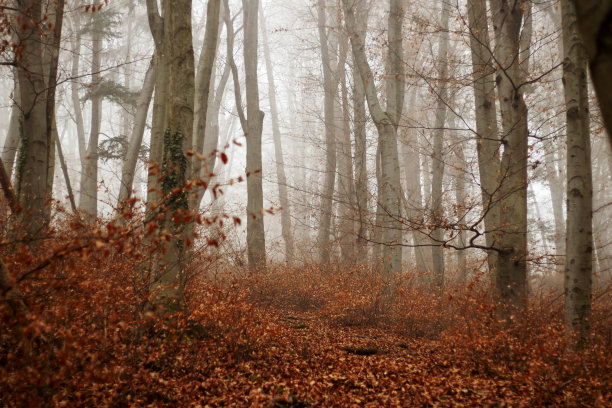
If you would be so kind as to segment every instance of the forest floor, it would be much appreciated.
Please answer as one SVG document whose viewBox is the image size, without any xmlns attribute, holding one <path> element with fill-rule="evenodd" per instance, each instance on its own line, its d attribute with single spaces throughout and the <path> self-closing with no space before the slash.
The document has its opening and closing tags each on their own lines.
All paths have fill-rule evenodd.
<svg viewBox="0 0 612 408">
<path fill-rule="evenodd" d="M 476 276 L 469 285 L 451 286 L 435 295 L 419 277 L 409 273 L 391 282 L 382 282 L 378 274 L 365 268 L 280 267 L 258 275 L 211 275 L 193 280 L 186 293 L 188 314 L 161 321 L 141 306 L 147 302 L 135 279 L 136 262 L 123 242 L 118 255 L 94 240 L 88 249 L 80 249 L 76 256 L 43 254 L 43 264 L 25 252 L 8 252 L 2 256 L 16 278 L 22 275 L 20 291 L 27 304 L 27 313 L 18 314 L 0 297 L 0 406 L 217 407 L 378 407 L 543 406 L 612 407 L 612 287 L 598 289 L 593 299 L 593 344 L 585 351 L 573 352 L 563 328 L 563 297 L 556 291 L 534 293 L 520 315 L 504 318 L 482 277 Z"/>
</svg>

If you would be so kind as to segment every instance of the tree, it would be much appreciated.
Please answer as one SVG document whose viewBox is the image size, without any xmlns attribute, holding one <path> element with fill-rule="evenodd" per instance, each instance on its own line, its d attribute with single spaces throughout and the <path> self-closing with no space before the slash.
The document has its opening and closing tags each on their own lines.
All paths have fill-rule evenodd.
<svg viewBox="0 0 612 408">
<path fill-rule="evenodd" d="M 597 96 L 605 125 L 608 132 L 608 136 L 612 139 L 612 85 L 609 80 L 609 74 L 612 70 L 612 49 L 610 45 L 612 41 L 612 26 L 608 23 L 612 13 L 612 0 L 572 0 L 576 10 L 576 15 L 578 26 L 588 57 L 590 73 Z"/>
<path fill-rule="evenodd" d="M 259 92 L 257 72 L 258 46 L 258 0 L 243 0 L 244 37 L 244 52 L 246 95 L 246 115 L 242 105 L 242 100 L 238 72 L 233 56 L 233 27 L 230 15 L 228 1 L 224 0 L 226 25 L 228 34 L 227 48 L 228 58 L 233 74 L 236 105 L 242 128 L 247 138 L 247 164 L 246 168 L 247 182 L 247 246 L 249 269 L 257 271 L 263 269 L 266 263 L 263 197 L 262 172 L 262 159 L 261 142 L 264 114 L 259 107 Z"/>
<path fill-rule="evenodd" d="M 21 109 L 23 113 L 23 125 L 21 135 L 21 148 L 17 164 L 17 195 L 22 207 L 21 220 L 27 235 L 32 236 L 39 233 L 49 222 L 49 213 L 47 209 L 47 202 L 51 195 L 48 182 L 49 168 L 54 158 L 51 154 L 53 141 L 52 137 L 58 49 L 63 15 L 63 1 L 59 1 L 53 13 L 55 14 L 54 23 L 39 26 L 43 18 L 43 2 L 36 0 L 32 2 L 19 3 L 16 11 L 24 18 L 25 22 L 16 25 L 15 31 L 18 43 L 16 50 L 16 68 L 19 85 Z"/>
<path fill-rule="evenodd" d="M 285 243 L 285 258 L 288 265 L 294 264 L 294 248 L 293 235 L 291 225 L 291 210 L 287 192 L 287 178 L 285 173 L 285 169 L 281 134 L 280 129 L 280 123 L 276 98 L 276 91 L 272 60 L 270 54 L 270 50 L 264 13 L 261 2 L 259 6 L 264 53 L 268 83 L 268 96 L 270 103 L 270 110 L 274 143 L 276 168 L 281 209 L 281 230 L 283 239 Z"/>
<path fill-rule="evenodd" d="M 591 315 L 593 239 L 592 230 L 592 201 L 593 193 L 591 167 L 590 127 L 587 76 L 587 54 L 579 33 L 574 4 L 569 0 L 562 0 L 563 40 L 564 55 L 563 68 L 563 80 L 565 92 L 567 131 L 567 210 L 565 280 L 565 319 L 568 330 L 577 334 L 577 346 L 582 349 L 590 342 Z"/>
<path fill-rule="evenodd" d="M 496 286 L 501 298 L 509 304 L 518 307 L 524 304 L 527 287 L 527 176 L 528 144 L 527 109 L 523 97 L 520 66 L 514 61 L 519 61 L 521 28 L 524 14 L 524 2 L 515 2 L 504 0 L 491 0 L 496 46 L 495 57 L 499 67 L 496 80 L 500 104 L 502 123 L 501 141 L 503 148 L 501 163 L 501 178 L 499 187 L 500 213 L 499 264 L 496 279 Z"/>
<path fill-rule="evenodd" d="M 81 191 L 79 205 L 79 210 L 93 219 L 97 218 L 98 198 L 97 190 L 98 186 L 98 161 L 99 139 L 101 123 L 102 107 L 102 95 L 97 90 L 102 82 L 101 69 L 101 59 L 103 30 L 101 16 L 99 12 L 94 12 L 91 16 L 92 21 L 90 31 L 92 42 L 91 83 L 92 90 L 91 95 L 91 126 L 89 139 L 81 176 Z M 93 5 L 95 11 L 100 4 L 99 0 L 95 0 Z"/>
<path fill-rule="evenodd" d="M 498 191 L 500 184 L 499 136 L 495 103 L 495 80 L 488 26 L 486 4 L 484 0 L 468 1 L 468 14 L 472 67 L 474 78 L 474 92 L 477 141 L 477 154 L 478 158 L 482 205 L 484 214 L 484 224 L 486 244 L 487 248 L 494 248 L 499 226 L 500 207 L 497 202 L 499 197 Z M 497 252 L 493 250 L 488 250 L 488 266 L 494 282 L 496 281 L 498 262 Z"/>
<path fill-rule="evenodd" d="M 123 203 L 131 197 L 134 177 L 139 152 L 142 146 L 142 142 L 150 103 L 152 98 L 155 85 L 157 66 L 156 58 L 152 58 L 149 65 L 140 94 L 138 98 L 132 133 L 129 142 L 128 148 L 123 162 L 121 183 L 118 197 L 117 208 L 120 213 L 123 207 Z"/>
<path fill-rule="evenodd" d="M 386 110 L 382 109 L 375 85 L 373 73 L 368 63 L 363 39 L 356 30 L 357 25 L 355 19 L 355 3 L 351 0 L 342 0 L 347 32 L 348 32 L 356 65 L 359 70 L 365 89 L 366 97 L 370 113 L 378 131 L 380 149 L 382 194 L 379 198 L 380 203 L 385 212 L 383 238 L 383 273 L 387 276 L 400 272 L 402 265 L 402 249 L 401 190 L 397 138 L 397 130 L 403 106 L 404 90 L 403 45 L 402 39 L 403 9 L 400 0 L 390 0 L 390 10 L 388 20 L 388 41 L 389 47 L 386 77 L 386 87 L 387 101 Z"/>
<path fill-rule="evenodd" d="M 323 73 L 324 99 L 325 150 L 326 154 L 323 191 L 321 197 L 321 218 L 318 233 L 319 263 L 328 264 L 330 260 L 330 243 L 329 239 L 330 233 L 336 170 L 336 125 L 335 110 L 338 81 L 334 73 L 340 64 L 335 60 L 335 51 L 338 45 L 338 41 L 332 41 L 331 30 L 327 30 L 327 13 L 324 0 L 319 0 L 317 4 L 318 30 Z"/>
<path fill-rule="evenodd" d="M 152 155 L 154 161 L 158 152 L 153 152 L 153 140 L 160 129 L 154 127 L 163 125 L 163 142 L 161 146 L 161 161 L 160 178 L 150 172 L 149 182 L 154 177 L 153 185 L 160 183 L 162 202 L 150 204 L 150 211 L 159 211 L 161 220 L 160 225 L 162 254 L 154 268 L 151 280 L 154 292 L 153 303 L 161 313 L 175 312 L 183 308 L 183 295 L 188 251 L 187 247 L 191 245 L 192 237 L 185 223 L 189 218 L 189 204 L 188 193 L 185 189 L 191 170 L 191 161 L 186 157 L 192 146 L 194 111 L 195 73 L 191 20 L 191 0 L 164 0 L 162 4 L 162 16 L 158 13 L 156 3 L 147 2 L 150 26 L 156 45 L 156 51 L 161 52 L 157 74 L 156 87 L 162 82 L 167 82 L 162 89 L 156 88 L 152 135 Z M 161 72 L 168 76 L 160 77 Z"/>
<path fill-rule="evenodd" d="M 434 135 L 434 148 L 432 158 L 433 166 L 432 189 L 432 217 L 434 225 L 441 225 L 444 216 L 442 204 L 443 192 L 442 185 L 445 163 L 444 138 L 446 118 L 447 114 L 446 100 L 448 96 L 448 58 L 450 6 L 446 0 L 442 0 L 442 8 L 440 20 L 440 35 L 438 53 L 437 73 L 439 77 L 439 84 L 436 90 L 438 99 L 435 116 Z M 432 246 L 434 270 L 434 286 L 440 290 L 444 283 L 445 264 L 444 253 L 441 245 Z M 435 226 L 431 233 L 433 240 L 438 244 L 444 240 L 444 229 Z"/>
</svg>

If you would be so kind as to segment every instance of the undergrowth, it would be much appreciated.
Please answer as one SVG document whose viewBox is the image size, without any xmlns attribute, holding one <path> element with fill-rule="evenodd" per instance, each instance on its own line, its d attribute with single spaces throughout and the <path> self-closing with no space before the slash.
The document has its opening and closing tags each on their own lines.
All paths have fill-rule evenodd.
<svg viewBox="0 0 612 408">
<path fill-rule="evenodd" d="M 465 284 L 449 284 L 442 294 L 431 290 L 423 277 L 411 272 L 387 282 L 367 267 L 333 265 L 322 268 L 313 264 L 297 267 L 275 266 L 259 274 L 239 273 L 230 265 L 213 278 L 205 271 L 192 270 L 186 292 L 185 312 L 164 320 L 147 310 L 148 292 L 147 264 L 151 258 L 143 235 L 109 223 L 92 229 L 69 228 L 29 246 L 4 240 L 1 256 L 16 290 L 4 291 L 0 300 L 0 402 L 2 406 L 291 406 L 502 406 L 609 406 L 612 398 L 612 290 L 601 287 L 594 297 L 592 346 L 584 352 L 572 352 L 562 324 L 563 297 L 556 293 L 530 298 L 524 311 L 509 321 L 501 316 L 484 277 Z M 204 253 L 197 253 L 194 265 L 211 264 Z M 15 303 L 17 293 L 23 304 Z"/>
</svg>

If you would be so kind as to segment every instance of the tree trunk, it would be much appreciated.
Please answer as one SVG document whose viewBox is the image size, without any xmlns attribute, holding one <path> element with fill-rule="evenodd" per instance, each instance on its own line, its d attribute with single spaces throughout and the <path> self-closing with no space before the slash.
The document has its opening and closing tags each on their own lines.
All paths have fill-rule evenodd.
<svg viewBox="0 0 612 408">
<path fill-rule="evenodd" d="M 279 199 L 281 207 L 281 230 L 283 239 L 285 243 L 285 258 L 288 265 L 294 264 L 294 247 L 291 223 L 291 210 L 287 192 L 287 180 L 285 172 L 282 143 L 279 121 L 279 117 L 276 98 L 276 90 L 274 80 L 273 66 L 271 58 L 264 13 L 260 3 L 261 26 L 268 85 L 268 93 L 270 102 L 270 106 L 275 153 L 276 169 L 279 193 Z"/>
<path fill-rule="evenodd" d="M 142 141 L 143 137 L 150 104 L 153 94 L 156 79 L 157 63 L 156 59 L 153 57 L 150 62 L 137 103 L 132 133 L 126 154 L 123 162 L 121 184 L 118 199 L 117 208 L 120 215 L 124 208 L 124 202 L 130 198 L 132 194 L 133 183 L 139 152 L 142 146 Z"/>
<path fill-rule="evenodd" d="M 194 171 L 193 180 L 200 180 L 202 176 L 202 169 L 209 173 L 214 168 L 214 160 L 208 160 L 209 156 L 217 157 L 214 153 L 218 140 L 211 135 L 206 135 L 211 87 L 214 83 L 213 76 L 218 45 L 221 2 L 220 0 L 209 0 L 207 8 L 205 36 L 198 64 L 196 80 L 196 92 L 194 104 L 195 110 L 193 151 L 197 154 L 193 156 L 192 164 Z M 196 211 L 200 196 L 204 194 L 205 186 L 198 185 L 194 193 L 190 194 L 190 207 Z M 206 144 L 211 145 L 212 149 L 205 150 Z M 210 165 L 210 171 L 205 168 Z"/>
<path fill-rule="evenodd" d="M 366 124 L 367 122 L 365 100 L 365 89 L 356 63 L 353 56 L 352 72 L 353 84 L 353 128 L 355 148 L 355 188 L 358 223 L 357 250 L 358 252 L 357 259 L 360 264 L 366 264 L 368 259 L 367 240 L 368 242 L 368 187 L 367 164 Z M 356 14 L 356 29 L 361 37 L 365 38 L 367 27 L 367 8 L 363 7 L 359 7 L 363 14 Z"/>
<path fill-rule="evenodd" d="M 494 30 L 496 38 L 496 58 L 501 67 L 496 79 L 498 87 L 503 129 L 502 136 L 503 154 L 501 164 L 500 205 L 502 209 L 500 216 L 500 226 L 504 226 L 499 241 L 499 266 L 496 285 L 501 299 L 509 305 L 520 307 L 524 304 L 527 293 L 527 172 L 528 147 L 527 108 L 523 99 L 522 90 L 517 86 L 521 83 L 520 66 L 514 62 L 519 59 L 520 32 L 523 15 L 523 2 L 511 2 L 507 0 L 492 0 Z"/>
<path fill-rule="evenodd" d="M 85 133 L 83 120 L 83 116 L 80 97 L 79 94 L 78 81 L 71 81 L 71 94 L 74 118 L 77 128 L 77 140 L 79 157 L 82 169 L 85 165 L 86 155 Z M 80 68 L 81 44 L 81 20 L 80 9 L 77 12 L 73 13 L 72 30 L 74 36 L 72 52 L 71 71 L 72 78 L 78 78 L 80 74 L 79 70 Z"/>
<path fill-rule="evenodd" d="M 1 158 L 6 168 L 8 179 L 10 180 L 12 176 L 15 163 L 15 159 L 19 147 L 20 137 L 23 127 L 23 114 L 21 108 L 19 82 L 16 70 L 14 73 L 14 80 L 13 103 L 11 109 L 11 113 L 9 125 Z"/>
<path fill-rule="evenodd" d="M 366 56 L 364 41 L 356 30 L 355 14 L 354 5 L 349 4 L 349 0 L 342 0 L 346 22 L 346 26 L 350 39 L 355 60 L 365 87 L 369 111 L 378 130 L 381 160 L 382 197 L 380 201 L 385 213 L 383 239 L 383 275 L 388 277 L 399 272 L 402 266 L 402 236 L 403 226 L 401 218 L 401 191 L 397 143 L 397 129 L 403 106 L 404 92 L 404 76 L 402 35 L 403 9 L 400 0 L 390 0 L 390 11 L 388 19 L 388 41 L 389 45 L 386 88 L 387 92 L 387 101 L 386 112 L 382 108 L 377 93 L 374 81 L 374 77 Z"/>
<path fill-rule="evenodd" d="M 189 204 L 188 193 L 185 188 L 191 169 L 191 163 L 186 154 L 192 148 L 193 132 L 195 80 L 194 54 L 192 43 L 191 10 L 191 0 L 163 0 L 163 30 L 164 58 L 168 84 L 166 96 L 165 127 L 161 173 L 163 178 L 161 185 L 163 197 L 162 209 L 164 216 L 162 230 L 166 230 L 170 235 L 170 240 L 163 242 L 163 254 L 153 280 L 155 290 L 153 303 L 163 312 L 174 312 L 182 308 L 185 279 L 185 270 L 188 252 L 187 247 L 191 246 L 192 237 L 184 221 L 184 215 L 189 212 Z"/>
<path fill-rule="evenodd" d="M 168 86 L 168 82 L 166 56 L 164 52 L 164 21 L 159 12 L 156 0 L 146 0 L 148 21 L 150 30 L 155 44 L 156 72 L 154 101 L 153 106 L 150 150 L 148 164 L 147 197 L 146 212 L 150 217 L 159 204 L 161 189 L 161 181 L 160 181 L 163 150 L 163 141 L 166 127 L 165 116 Z"/>
<path fill-rule="evenodd" d="M 79 205 L 79 209 L 83 215 L 87 215 L 94 220 L 97 216 L 98 159 L 99 137 L 100 133 L 102 108 L 102 98 L 96 91 L 102 80 L 100 73 L 101 64 L 102 38 L 102 30 L 100 16 L 99 12 L 91 15 L 93 20 L 91 33 L 92 37 L 92 48 L 91 79 L 92 83 L 91 102 L 92 111 L 90 135 L 84 164 L 81 175 L 81 191 Z M 96 8 L 100 1 L 96 0 L 92 6 Z"/>
<path fill-rule="evenodd" d="M 482 205 L 484 214 L 484 227 L 486 244 L 487 248 L 493 248 L 498 240 L 497 231 L 499 227 L 499 216 L 500 207 L 498 203 L 499 197 L 498 191 L 500 184 L 499 136 L 495 103 L 495 85 L 494 70 L 491 63 L 492 57 L 485 0 L 469 0 L 468 5 L 468 12 L 469 28 L 471 33 L 470 42 L 474 83 L 475 110 L 477 139 L 477 154 L 478 158 Z M 497 251 L 489 250 L 487 259 L 492 281 L 496 282 L 498 259 Z"/>
<path fill-rule="evenodd" d="M 438 64 L 437 68 L 439 79 L 437 94 L 438 98 L 435 115 L 434 136 L 434 148 L 432 158 L 433 169 L 432 186 L 432 221 L 434 226 L 431 233 L 434 243 L 432 249 L 434 268 L 434 286 L 440 291 L 444 284 L 445 266 L 444 252 L 441 244 L 444 240 L 444 229 L 440 227 L 444 218 L 444 213 L 442 203 L 443 186 L 442 185 L 445 163 L 444 140 L 445 127 L 447 111 L 446 106 L 448 92 L 447 88 L 448 78 L 448 55 L 449 35 L 448 31 L 450 14 L 450 6 L 447 1 L 443 1 L 440 22 L 440 35 L 438 53 Z"/>
<path fill-rule="evenodd" d="M 350 134 L 351 136 L 349 107 L 345 63 L 347 56 L 349 40 L 344 30 L 341 35 L 340 48 L 340 63 L 337 70 L 337 75 L 340 79 L 341 97 L 341 111 L 336 120 L 341 119 L 341 125 L 339 128 L 339 133 L 340 137 L 337 138 L 338 183 L 338 187 L 339 209 L 338 207 L 341 257 L 343 264 L 351 264 L 355 262 L 355 215 L 356 211 L 355 198 L 355 185 L 353 177 L 353 160 Z"/>
<path fill-rule="evenodd" d="M 39 29 L 38 25 L 24 23 L 16 27 L 16 31 L 22 48 L 27 51 L 20 56 L 17 61 L 17 71 L 19 82 L 21 105 L 24 117 L 21 139 L 21 149 L 17 164 L 17 193 L 22 209 L 21 214 L 21 221 L 27 235 L 32 236 L 40 234 L 41 230 L 49 221 L 45 208 L 48 197 L 47 180 L 49 148 L 47 136 L 47 72 L 44 73 L 43 52 L 46 36 L 43 29 Z M 19 4 L 20 12 L 24 15 L 31 15 L 35 18 L 42 16 L 42 2 L 38 0 L 31 2 Z"/>
<path fill-rule="evenodd" d="M 336 166 L 336 149 L 335 132 L 336 128 L 335 107 L 338 82 L 333 74 L 336 68 L 331 65 L 335 62 L 333 57 L 336 43 L 332 45 L 330 51 L 330 41 L 328 37 L 331 30 L 327 30 L 327 22 L 325 2 L 322 0 L 318 0 L 317 10 L 318 14 L 318 30 L 323 70 L 324 92 L 324 116 L 326 161 L 325 161 L 324 184 L 321 199 L 321 216 L 318 234 L 319 262 L 324 265 L 330 263 L 330 234 Z"/>
<path fill-rule="evenodd" d="M 589 344 L 591 327 L 592 265 L 593 247 L 592 224 L 592 201 L 593 193 L 591 167 L 590 131 L 587 82 L 587 60 L 586 51 L 579 34 L 575 8 L 570 0 L 562 0 L 563 37 L 564 43 L 563 79 L 565 92 L 567 127 L 567 227 L 566 245 L 567 251 L 565 270 L 565 320 L 568 331 L 577 335 L 577 348 L 583 348 Z"/>
<path fill-rule="evenodd" d="M 612 83 L 609 78 L 612 71 L 612 50 L 610 46 L 612 42 L 612 26 L 610 22 L 612 15 L 612 2 L 608 0 L 572 0 L 576 10 L 578 28 L 586 49 L 591 77 L 598 99 L 604 123 L 608 132 L 608 136 L 612 142 Z"/>
<path fill-rule="evenodd" d="M 244 53 L 247 117 L 247 129 L 243 129 L 247 135 L 247 189 L 248 193 L 247 202 L 247 242 L 249 269 L 258 271 L 266 266 L 266 255 L 263 207 L 262 137 L 264 113 L 259 108 L 259 93 L 257 67 L 258 63 L 258 8 L 259 0 L 243 0 L 243 10 L 245 29 Z"/>
</svg>

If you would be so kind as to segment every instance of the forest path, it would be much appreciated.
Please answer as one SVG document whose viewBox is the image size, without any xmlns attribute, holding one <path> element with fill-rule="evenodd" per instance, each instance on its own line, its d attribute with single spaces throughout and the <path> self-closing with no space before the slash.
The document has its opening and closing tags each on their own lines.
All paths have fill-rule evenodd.
<svg viewBox="0 0 612 408">
<path fill-rule="evenodd" d="M 453 357 L 453 351 L 438 340 L 410 339 L 387 328 L 349 327 L 336 323 L 333 317 L 327 317 L 314 312 L 279 311 L 266 308 L 265 313 L 271 335 L 267 336 L 268 340 L 249 352 L 233 369 L 241 373 L 232 377 L 232 383 L 240 384 L 251 404 L 273 407 L 308 406 L 318 407 L 407 406 L 502 406 L 506 404 L 518 406 L 527 401 L 530 393 L 528 384 L 519 385 L 509 379 L 476 372 Z"/>
</svg>

